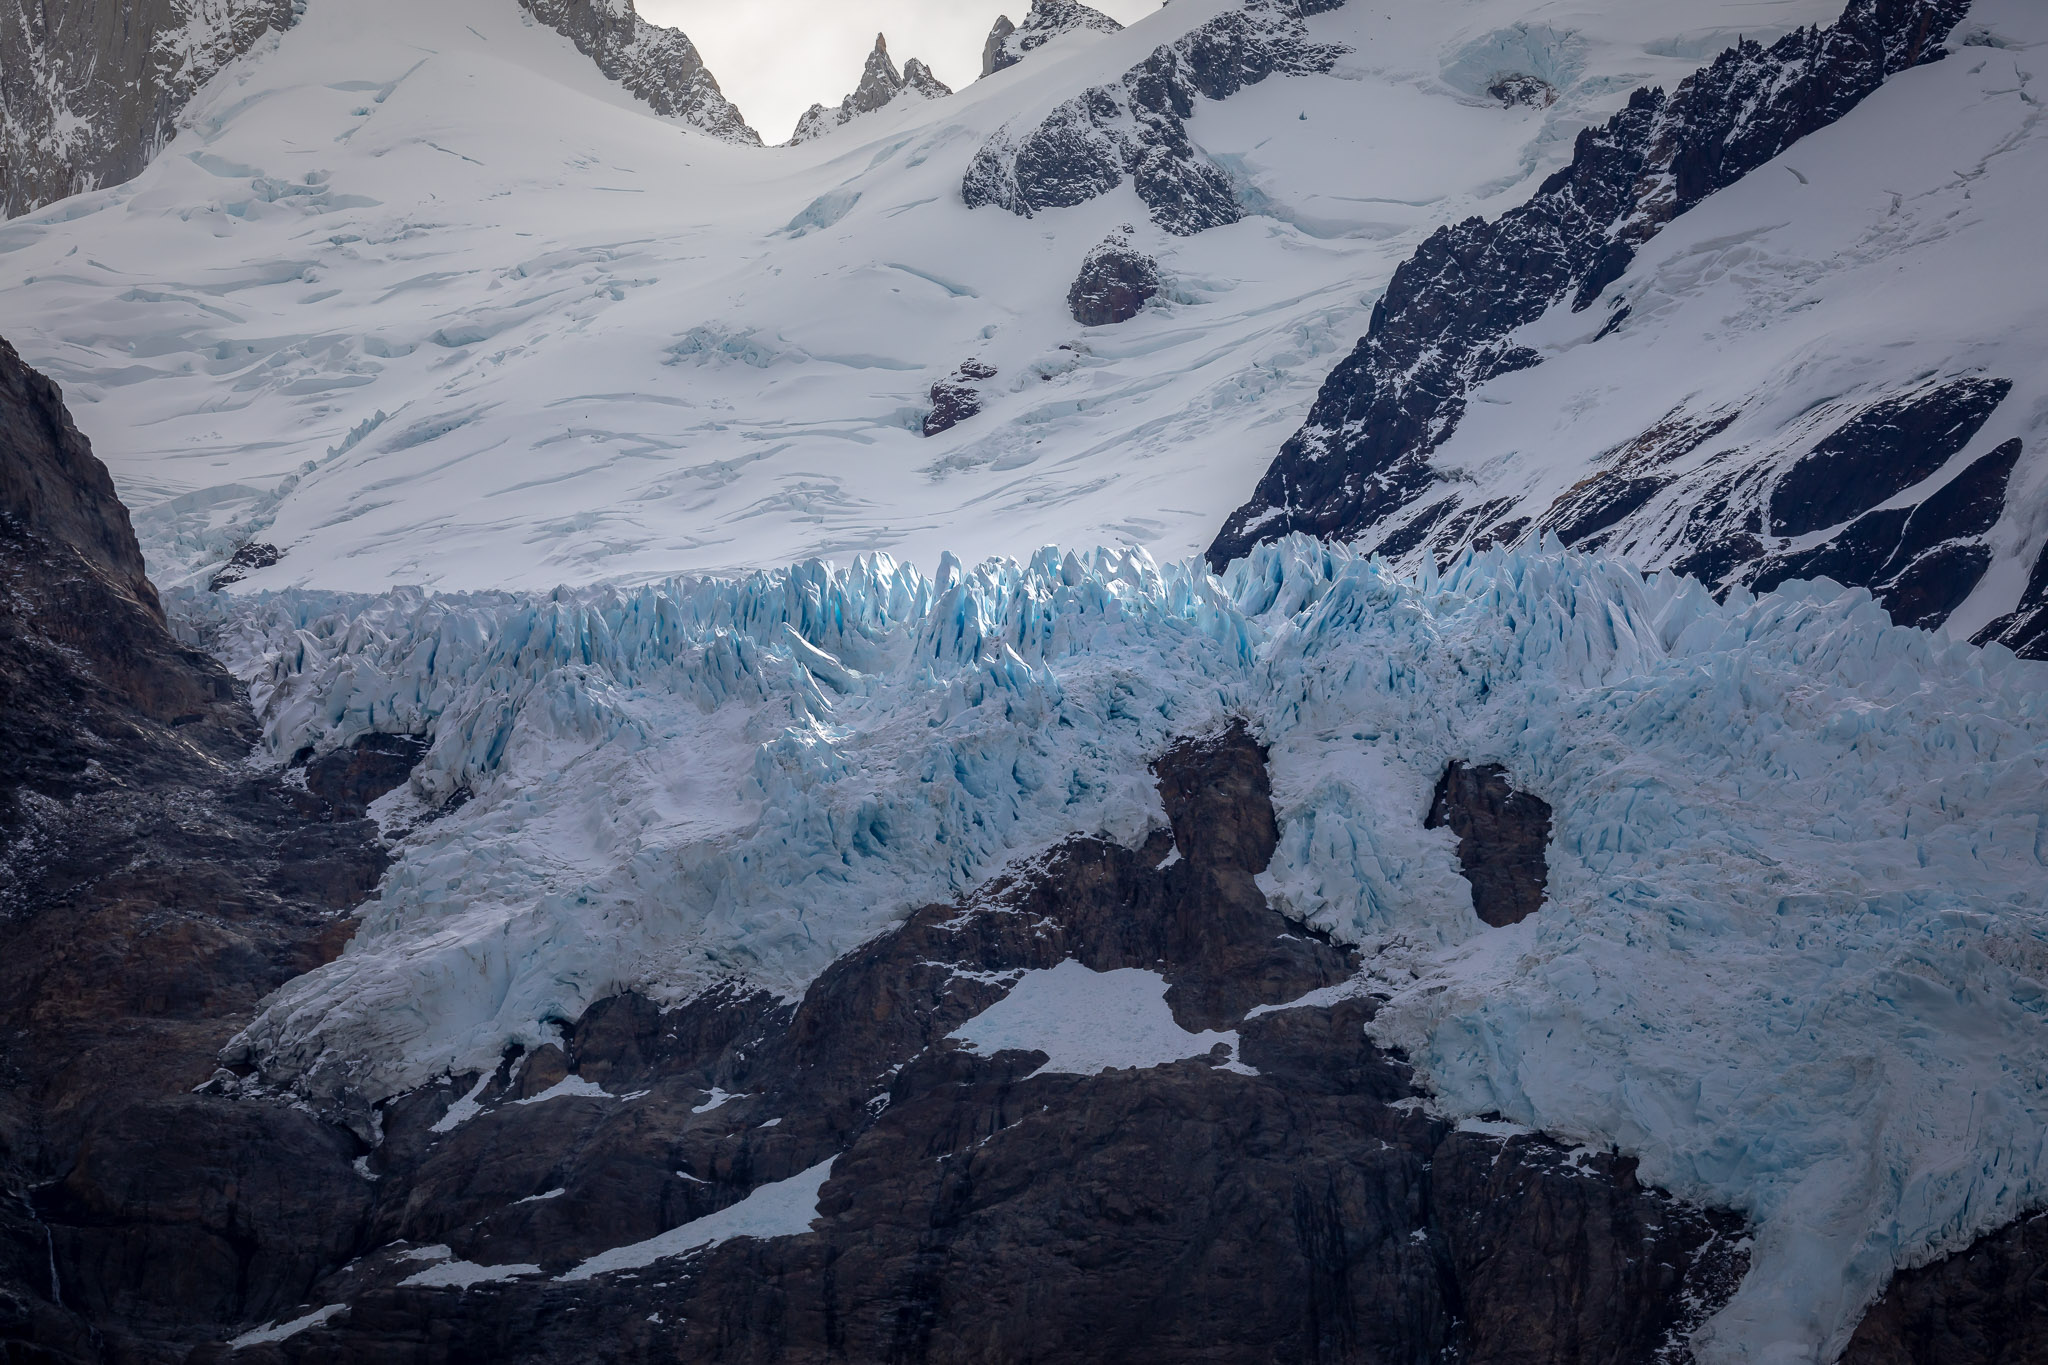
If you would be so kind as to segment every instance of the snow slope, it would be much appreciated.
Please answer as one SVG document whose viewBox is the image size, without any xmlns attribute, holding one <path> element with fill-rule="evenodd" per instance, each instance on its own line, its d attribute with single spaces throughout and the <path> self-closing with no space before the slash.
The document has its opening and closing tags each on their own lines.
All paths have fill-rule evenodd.
<svg viewBox="0 0 2048 1365">
<path fill-rule="evenodd" d="M 1602 546 L 1654 569 L 1741 537 L 1743 517 L 1781 471 L 1864 405 L 1939 378 L 2008 379 L 2014 387 L 1980 432 L 1949 461 L 1877 506 L 1912 507 L 2000 444 L 2019 437 L 2023 450 L 1987 544 L 1992 566 L 1948 623 L 1960 638 L 2012 609 L 2048 537 L 2048 277 L 2043 271 L 2039 224 L 2048 218 L 2048 133 L 2037 66 L 2048 49 L 2048 9 L 2018 0 L 1978 0 L 1948 59 L 1897 76 L 1847 119 L 1800 142 L 1775 162 L 1709 199 L 1651 241 L 1597 307 L 1575 314 L 1562 304 L 1513 339 L 1537 351 L 1542 363 L 1477 387 L 1457 432 L 1431 456 L 1444 481 L 1364 540 L 1369 547 L 1400 536 L 1406 562 L 1456 553 L 1459 535 L 1404 535 L 1450 492 L 1465 506 L 1491 509 L 1465 539 L 1520 518 L 1536 534 L 1595 477 L 1654 474 L 1660 490 L 1599 538 Z M 1621 459 L 1673 420 L 1717 425 L 1713 438 L 1644 469 Z M 1753 493 L 1716 518 L 1702 515 L 1734 470 L 1748 471 Z M 1769 544 L 1792 555 L 1833 538 L 1836 527 Z M 1728 556 L 1730 568 L 1764 550 Z"/>
<path fill-rule="evenodd" d="M 1203 545 L 1300 417 L 1393 266 L 1437 223 L 1513 204 L 1637 83 L 1676 80 L 1739 30 L 1766 35 L 1834 17 L 1835 0 L 1602 3 L 1508 0 L 1388 9 L 1356 4 L 1310 19 L 1312 36 L 1353 49 L 1327 77 L 1276 78 L 1195 110 L 1189 130 L 1260 214 L 1188 240 L 1157 234 L 1130 188 L 1028 220 L 961 205 L 960 178 L 979 146 L 1007 123 L 1024 129 L 1079 91 L 1117 79 L 1155 47 L 1225 10 L 1234 0 L 1182 0 L 1117 34 L 1077 31 L 947 100 L 901 102 L 802 149 L 735 148 L 656 118 L 511 0 L 310 0 L 301 24 L 208 87 L 167 152 L 131 185 L 70 200 L 0 229 L 0 308 L 24 357 L 56 376 L 132 507 L 160 582 L 203 573 L 252 536 L 286 551 L 246 586 L 501 588 L 744 568 L 875 549 L 931 566 L 945 547 L 1024 556 L 1040 543 L 1138 543 L 1169 559 Z M 1175 278 L 1170 298 L 1116 329 L 1078 329 L 1063 298 L 1086 250 L 1128 220 Z M 1000 370 L 983 416 L 930 441 L 916 430 L 930 385 L 972 355 Z M 1502 107 L 1484 88 L 1503 66 L 1540 71 L 1563 92 L 1555 105 Z"/>
<path fill-rule="evenodd" d="M 279 993 L 236 1046 L 275 1082 L 373 1100 L 553 1038 L 553 1023 L 626 986 L 674 1001 L 734 974 L 793 996 L 830 961 L 916 906 L 958 894 L 1077 831 L 1134 843 L 1164 822 L 1145 765 L 1173 739 L 1246 715 L 1270 745 L 1282 842 L 1263 884 L 1291 912 L 1367 950 L 1381 1042 L 1404 1048 L 1452 1114 L 1487 1114 L 1641 1155 L 1644 1178 L 1756 1219 L 1755 1271 L 1703 1340 L 1706 1360 L 1807 1360 L 1839 1343 L 1891 1270 L 1960 1245 L 2048 1197 L 2048 807 L 2048 667 L 1892 625 L 1866 592 L 1817 587 L 1718 605 L 1699 584 L 1561 550 L 1492 551 L 1414 583 L 1343 550 L 1296 538 L 1260 549 L 1222 578 L 1127 552 L 944 566 L 934 580 L 880 558 L 752 576 L 545 594 L 193 597 L 256 698 L 276 758 L 376 728 L 435 735 L 413 790 L 386 799 L 393 823 L 461 787 L 475 799 L 413 832 L 346 954 Z M 1471 910 L 1446 832 L 1421 828 L 1433 784 L 1450 758 L 1496 762 L 1555 808 L 1548 907 L 1516 928 L 1486 930 Z M 997 1018 L 989 1037 L 1058 1036 L 1054 1022 Z"/>
</svg>

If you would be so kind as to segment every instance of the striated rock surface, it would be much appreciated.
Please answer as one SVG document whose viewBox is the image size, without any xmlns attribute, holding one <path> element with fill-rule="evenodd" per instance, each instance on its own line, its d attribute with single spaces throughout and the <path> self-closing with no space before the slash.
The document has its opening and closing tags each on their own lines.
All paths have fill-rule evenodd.
<svg viewBox="0 0 2048 1365">
<path fill-rule="evenodd" d="M 123 3 L 18 4 L 0 8 L 0 216 L 15 217 L 70 195 L 126 182 L 139 173 L 174 133 L 179 116 L 198 89 L 269 33 L 290 27 L 304 0 L 127 0 Z"/>
<path fill-rule="evenodd" d="M 1157 261 L 1131 244 L 1134 228 L 1127 225 L 1091 249 L 1067 295 L 1071 316 L 1083 326 L 1113 325 L 1134 318 L 1163 287 Z"/>
<path fill-rule="evenodd" d="M 1310 39 L 1304 17 L 1340 7 L 1344 0 L 1246 0 L 1154 53 L 1115 84 L 1095 87 L 1062 104 L 1031 130 L 1000 129 L 977 153 L 962 183 L 968 207 L 997 206 L 1022 216 L 1087 202 L 1130 179 L 1158 225 L 1179 236 L 1240 220 L 1245 213 L 1229 176 L 1194 145 L 1185 126 L 1198 97 L 1220 101 L 1275 74 L 1313 74 L 1329 71 L 1343 49 Z"/>
<path fill-rule="evenodd" d="M 985 44 L 981 76 L 986 77 L 1016 64 L 1030 53 L 1054 38 L 1069 32 L 1085 29 L 1108 33 L 1121 31 L 1123 25 L 1109 16 L 1075 0 L 1033 0 L 1022 24 L 1014 24 L 1006 14 L 998 17 Z"/>
<path fill-rule="evenodd" d="M 682 31 L 652 25 L 638 14 L 631 0 L 519 0 L 525 10 L 569 39 L 607 75 L 663 116 L 682 119 L 726 141 L 759 146 L 760 135 L 746 123 L 739 109 L 727 99 L 693 43 Z"/>
<path fill-rule="evenodd" d="M 1458 505 L 1428 457 L 1458 427 L 1468 390 L 1494 377 L 1539 363 L 1537 354 L 1512 342 L 1511 335 L 1563 301 L 1582 311 L 1625 271 L 1637 250 L 1668 223 L 1804 137 L 1844 116 L 1893 73 L 1944 55 L 1941 43 L 1969 8 L 1965 0 L 1853 0 L 1835 26 L 1796 31 L 1767 48 L 1750 41 L 1729 50 L 1671 92 L 1642 89 L 1605 125 L 1581 133 L 1572 162 L 1550 178 L 1528 203 L 1491 222 L 1475 218 L 1441 229 L 1395 272 L 1364 339 L 1325 383 L 1307 423 L 1287 442 L 1247 503 L 1232 514 L 1207 553 L 1218 568 L 1257 543 L 1300 530 L 1327 537 L 1360 538 L 1404 515 L 1418 542 L 1438 528 L 1411 509 L 1424 506 L 1447 518 Z M 1464 509 L 1463 535 L 1485 529 L 1490 509 Z"/>
<path fill-rule="evenodd" d="M 363 1202 L 351 1136 L 297 1109 L 247 1107 L 191 1092 L 215 1071 L 217 1051 L 269 990 L 335 956 L 353 925 L 343 914 L 373 890 L 385 864 L 368 825 L 246 767 L 257 725 L 223 669 L 172 637 L 111 481 L 69 419 L 56 388 L 0 343 L 0 659 L 0 995 L 0 1355 L 34 1362 L 164 1359 L 168 1341 L 205 1339 L 210 1327 L 293 1301 L 352 1236 Z"/>
<path fill-rule="evenodd" d="M 946 97 L 953 93 L 920 59 L 910 59 L 899 73 L 887 49 L 886 36 L 879 33 L 856 89 L 834 108 L 815 103 L 800 119 L 790 141 L 797 145 L 824 135 L 865 114 L 880 110 L 902 95 L 928 100 Z"/>
</svg>

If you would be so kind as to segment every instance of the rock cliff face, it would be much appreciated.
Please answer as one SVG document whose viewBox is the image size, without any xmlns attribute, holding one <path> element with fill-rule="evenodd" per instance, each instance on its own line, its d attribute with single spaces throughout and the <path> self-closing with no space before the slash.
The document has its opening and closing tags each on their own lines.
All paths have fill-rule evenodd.
<svg viewBox="0 0 2048 1365">
<path fill-rule="evenodd" d="M 0 343 L 0 690 L 0 1010 L 0 1347 L 10 1361 L 152 1360 L 195 1319 L 241 1317 L 257 1305 L 300 1296 L 358 1195 L 340 1130 L 281 1107 L 260 1110 L 190 1093 L 215 1070 L 218 1049 L 268 990 L 335 955 L 351 927 L 342 914 L 372 890 L 384 865 L 367 822 L 347 818 L 312 794 L 254 777 L 244 763 L 257 727 L 224 670 L 171 636 L 112 483 L 68 418 L 56 388 Z"/>
<path fill-rule="evenodd" d="M 1111 234 L 1089 252 L 1067 296 L 1071 315 L 1082 326 L 1112 325 L 1134 318 L 1163 287 L 1157 261 L 1132 245 L 1133 228 L 1128 225 Z"/>
<path fill-rule="evenodd" d="M 1123 26 L 1113 18 L 1075 0 L 1034 0 L 1022 25 L 1013 24 L 1007 15 L 999 16 L 985 44 L 981 76 L 986 77 L 1016 64 L 1027 55 L 1052 39 L 1068 32 L 1085 29 L 1106 32 L 1120 32 Z"/>
<path fill-rule="evenodd" d="M 1513 334 L 1560 303 L 1584 311 L 1625 271 L 1638 249 L 1667 224 L 1807 135 L 1843 117 L 1892 74 L 1943 55 L 1942 42 L 1968 9 L 1967 0 L 1853 0 L 1835 26 L 1790 34 L 1767 49 L 1751 41 L 1729 50 L 1673 91 L 1640 89 L 1613 120 L 1581 134 L 1571 163 L 1548 180 L 1528 203 L 1492 222 L 1474 219 L 1438 230 L 1394 275 L 1361 343 L 1327 380 L 1305 426 L 1288 441 L 1248 502 L 1231 516 L 1207 554 L 1218 567 L 1260 542 L 1296 531 L 1355 539 L 1398 524 L 1403 538 L 1387 551 L 1404 554 L 1417 546 L 1512 538 L 1530 528 L 1532 517 L 1512 504 L 1466 507 L 1429 460 L 1464 418 L 1466 393 L 1486 380 L 1539 363 L 1538 354 L 1513 342 Z M 1677 412 L 1617 457 L 1599 486 L 1577 489 L 1548 514 L 1559 534 L 1587 541 L 1660 491 L 1658 470 L 1723 430 L 1733 415 Z M 1702 521 L 1712 524 L 1695 548 L 1727 556 L 1717 580 L 1761 557 L 1760 527 L 1742 528 L 1761 489 L 1744 500 L 1734 483 L 1696 499 Z M 1844 459 L 1861 471 L 1869 459 L 1815 452 L 1814 474 Z M 1831 509 L 1814 505 L 1797 518 L 1826 526 Z M 1894 544 L 1880 559 L 1890 565 L 1904 549 Z M 1887 420 L 1875 416 L 1864 425 L 1875 434 Z M 1724 480 L 1755 472 L 1721 469 Z"/>
<path fill-rule="evenodd" d="M 1967 1250 L 1924 1267 L 1902 1272 L 1868 1313 L 1843 1354 L 1842 1365 L 1946 1365 L 1950 1362 L 1970 1362 L 1974 1365 L 2028 1365 L 2041 1359 L 2048 1339 L 2048 1214 L 2037 1213 L 1983 1239 Z"/>
<path fill-rule="evenodd" d="M 1342 50 L 1310 39 L 1303 18 L 1341 6 L 1340 0 L 1243 0 L 1242 4 L 1156 51 L 1114 85 L 1096 87 L 1060 105 L 1033 130 L 999 130 L 977 153 L 963 180 L 963 196 L 970 207 L 993 205 L 1023 216 L 1086 202 L 1131 179 L 1156 223 L 1182 236 L 1239 220 L 1245 214 L 1229 176 L 1194 145 L 1185 126 L 1198 97 L 1220 101 L 1275 74 L 1313 74 L 1329 70 Z"/>
<path fill-rule="evenodd" d="M 125 182 L 139 173 L 174 132 L 178 116 L 200 87 L 269 33 L 289 27 L 304 0 L 127 0 L 123 3 L 19 4 L 0 9 L 0 216 L 14 217 L 70 195 Z"/>
<path fill-rule="evenodd" d="M 937 79 L 926 64 L 913 57 L 899 73 L 887 50 L 886 35 L 878 34 L 875 46 L 867 59 L 857 88 L 834 108 L 814 104 L 800 119 L 790 143 L 799 144 L 820 137 L 862 115 L 880 110 L 902 95 L 929 100 L 951 96 L 952 90 Z"/>
<path fill-rule="evenodd" d="M 653 26 L 640 17 L 630 0 L 519 0 L 534 17 L 572 40 L 602 71 L 663 116 L 680 118 L 726 141 L 759 146 L 761 138 L 725 96 L 692 42 L 681 31 Z"/>
</svg>

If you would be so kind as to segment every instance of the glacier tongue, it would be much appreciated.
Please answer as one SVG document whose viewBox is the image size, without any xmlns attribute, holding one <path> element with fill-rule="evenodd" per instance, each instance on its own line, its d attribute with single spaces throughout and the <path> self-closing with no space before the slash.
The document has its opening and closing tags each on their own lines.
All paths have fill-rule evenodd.
<svg viewBox="0 0 2048 1365">
<path fill-rule="evenodd" d="M 1163 823 L 1146 765 L 1173 738 L 1246 716 L 1269 745 L 1283 839 L 1263 885 L 1290 912 L 1367 949 L 1380 1043 L 1405 1049 L 1449 1111 L 1502 1118 L 1639 1154 L 1646 1180 L 1747 1211 L 1757 1223 L 1756 1271 L 1698 1343 L 1704 1360 L 1805 1360 L 1835 1349 L 1894 1267 L 1926 1260 L 2042 1202 L 2048 1162 L 2048 904 L 2048 667 L 1893 625 L 1867 593 L 1823 582 L 1717 604 L 1697 583 L 1547 546 L 1482 553 L 1410 580 L 1347 550 L 1297 537 L 1260 548 L 1221 577 L 1126 550 L 941 565 L 933 578 L 879 556 L 750 576 L 535 594 L 183 596 L 179 605 L 251 684 L 272 762 L 379 730 L 433 735 L 410 801 L 474 797 L 413 833 L 346 955 L 276 995 L 236 1048 L 310 1093 L 380 1098 L 541 1041 L 604 994 L 632 986 L 674 1001 L 734 974 L 788 994 L 913 906 L 949 897 L 1078 831 L 1134 842 Z M 1473 914 L 1445 832 L 1421 828 L 1433 783 L 1451 758 L 1498 763 L 1555 809 L 1549 905 L 1513 929 L 1487 930 Z"/>
</svg>

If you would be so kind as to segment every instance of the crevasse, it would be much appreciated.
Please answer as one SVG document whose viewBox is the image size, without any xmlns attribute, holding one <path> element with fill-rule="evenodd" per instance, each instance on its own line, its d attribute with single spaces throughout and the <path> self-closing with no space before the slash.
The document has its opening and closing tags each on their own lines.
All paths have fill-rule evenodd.
<svg viewBox="0 0 2048 1365">
<path fill-rule="evenodd" d="M 1262 884 L 1290 912 L 1360 946 L 1384 1005 L 1374 1032 L 1407 1051 L 1447 1112 L 1503 1118 L 1639 1154 L 1644 1178 L 1755 1219 L 1755 1271 L 1695 1345 L 1706 1360 L 1807 1360 L 1830 1355 L 1895 1266 L 1927 1260 L 2043 1201 L 2048 1106 L 2048 667 L 1893 625 L 1866 593 L 1823 582 L 1717 604 L 1697 583 L 1558 548 L 1484 552 L 1411 580 L 1338 547 L 1298 538 L 1263 547 L 1222 576 L 1120 550 L 940 567 L 933 578 L 879 556 L 749 576 L 541 594 L 191 597 L 178 606 L 250 683 L 272 763 L 381 730 L 433 737 L 406 803 L 474 798 L 413 832 L 346 954 L 276 994 L 234 1047 L 283 1083 L 372 1101 L 494 1059 L 625 986 L 675 1001 L 732 976 L 793 996 L 832 959 L 918 905 L 949 897 L 1076 832 L 1134 841 L 1162 821 L 1146 764 L 1175 738 L 1245 716 L 1270 746 L 1282 844 Z M 1432 785 L 1450 758 L 1497 763 L 1555 808 L 1549 905 L 1514 929 L 1485 929 L 1472 912 L 1445 834 L 1420 827 Z"/>
</svg>

